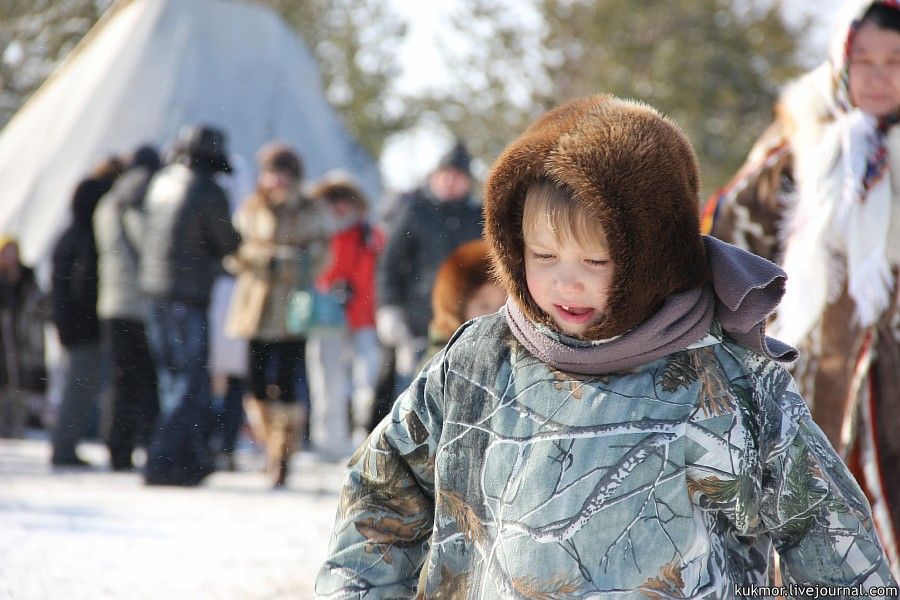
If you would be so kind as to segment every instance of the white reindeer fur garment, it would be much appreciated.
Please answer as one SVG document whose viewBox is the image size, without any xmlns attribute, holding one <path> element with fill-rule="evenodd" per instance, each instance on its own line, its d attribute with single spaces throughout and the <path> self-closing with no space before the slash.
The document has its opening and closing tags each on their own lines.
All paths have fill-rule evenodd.
<svg viewBox="0 0 900 600">
<path fill-rule="evenodd" d="M 894 127 L 887 133 L 888 173 L 864 193 L 862 186 L 867 157 L 875 143 L 877 120 L 856 108 L 847 112 L 837 109 L 833 89 L 834 58 L 788 86 L 781 100 L 782 115 L 791 125 L 790 143 L 794 161 L 795 190 L 787 202 L 789 209 L 781 228 L 784 249 L 783 266 L 788 275 L 787 287 L 772 334 L 789 344 L 798 345 L 818 322 L 828 302 L 836 300 L 845 283 L 855 306 L 855 318 L 863 328 L 874 324 L 891 302 L 893 285 L 891 263 L 897 262 L 898 202 L 892 189 L 900 189 L 900 127 Z"/>
</svg>

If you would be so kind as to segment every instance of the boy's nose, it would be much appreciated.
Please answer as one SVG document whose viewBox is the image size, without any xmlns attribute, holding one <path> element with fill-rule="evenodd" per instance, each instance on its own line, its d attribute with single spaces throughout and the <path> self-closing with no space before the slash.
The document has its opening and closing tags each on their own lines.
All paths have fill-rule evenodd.
<svg viewBox="0 0 900 600">
<path fill-rule="evenodd" d="M 583 290 L 584 286 L 580 279 L 571 273 L 563 272 L 557 279 L 557 286 L 560 292 L 579 292 Z"/>
</svg>

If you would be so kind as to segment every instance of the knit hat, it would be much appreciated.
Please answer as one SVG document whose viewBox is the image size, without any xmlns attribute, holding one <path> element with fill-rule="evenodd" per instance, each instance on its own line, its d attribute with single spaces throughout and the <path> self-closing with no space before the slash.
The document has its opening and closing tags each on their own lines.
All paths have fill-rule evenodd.
<svg viewBox="0 0 900 600">
<path fill-rule="evenodd" d="M 232 168 L 227 158 L 227 150 L 226 137 L 224 132 L 214 127 L 202 125 L 187 125 L 180 130 L 175 145 L 175 155 L 185 157 L 195 162 L 203 162 L 219 171 L 230 173 Z"/>
<path fill-rule="evenodd" d="M 129 168 L 143 167 L 155 172 L 161 166 L 161 159 L 158 151 L 153 145 L 141 145 L 131 155 L 129 163 Z"/>
<path fill-rule="evenodd" d="M 477 290 L 487 283 L 492 282 L 490 248 L 484 240 L 479 239 L 462 244 L 447 257 L 438 270 L 432 290 L 432 306 L 433 316 L 430 329 L 447 339 L 463 324 L 466 304 Z"/>
<path fill-rule="evenodd" d="M 440 159 L 436 167 L 436 170 L 447 168 L 455 169 L 462 172 L 467 175 L 471 174 L 470 168 L 471 156 L 467 149 L 465 144 L 461 140 L 457 140 L 453 147 Z"/>
<path fill-rule="evenodd" d="M 623 333 L 652 316 L 669 295 L 703 286 L 709 280 L 709 270 L 700 233 L 698 202 L 699 172 L 695 153 L 684 133 L 670 120 L 645 104 L 604 95 L 597 95 L 570 102 L 546 113 L 507 147 L 493 165 L 486 182 L 484 208 L 486 238 L 490 244 L 495 273 L 509 295 L 531 321 L 552 326 L 552 319 L 537 306 L 526 286 L 522 213 L 527 187 L 538 180 L 548 180 L 570 191 L 574 201 L 585 206 L 605 233 L 615 271 L 604 317 L 581 335 L 586 339 L 607 339 Z"/>
<path fill-rule="evenodd" d="M 299 155 L 292 147 L 285 143 L 278 141 L 272 141 L 262 146 L 257 154 L 257 160 L 259 171 L 280 171 L 289 173 L 298 181 L 302 179 L 304 174 L 302 161 Z"/>
</svg>

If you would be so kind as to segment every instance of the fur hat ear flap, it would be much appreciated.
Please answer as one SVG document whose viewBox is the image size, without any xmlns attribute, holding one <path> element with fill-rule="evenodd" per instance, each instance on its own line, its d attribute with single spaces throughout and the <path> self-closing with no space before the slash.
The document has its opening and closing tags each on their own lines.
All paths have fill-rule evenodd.
<svg viewBox="0 0 900 600">
<path fill-rule="evenodd" d="M 605 339 L 621 334 L 649 318 L 669 295 L 704 285 L 710 278 L 700 231 L 698 162 L 688 139 L 673 122 L 645 104 L 602 94 L 573 101 L 546 113 L 506 148 L 492 167 L 485 185 L 485 234 L 491 246 L 495 272 L 513 300 L 533 322 L 552 324 L 532 299 L 526 285 L 522 231 L 522 210 L 527 187 L 539 179 L 551 180 L 572 191 L 573 201 L 584 204 L 597 218 L 604 231 L 616 270 L 605 316 L 582 335 L 587 339 Z"/>
</svg>

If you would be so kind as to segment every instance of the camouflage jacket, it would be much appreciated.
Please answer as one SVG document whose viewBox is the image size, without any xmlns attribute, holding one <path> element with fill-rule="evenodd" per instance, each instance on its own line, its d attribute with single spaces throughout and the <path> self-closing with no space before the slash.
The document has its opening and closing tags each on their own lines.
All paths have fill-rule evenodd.
<svg viewBox="0 0 900 600">
<path fill-rule="evenodd" d="M 349 463 L 328 558 L 319 573 L 315 588 L 319 598 L 413 598 L 419 574 L 427 555 L 426 598 L 554 599 L 569 598 L 734 598 L 742 592 L 735 586 L 770 585 L 772 547 L 780 554 L 783 581 L 870 587 L 894 584 L 873 527 L 869 505 L 855 482 L 813 421 L 789 374 L 782 367 L 723 338 L 717 325 L 703 341 L 632 371 L 597 377 L 574 376 L 553 370 L 523 349 L 500 314 L 469 321 L 427 366 Z"/>
</svg>

